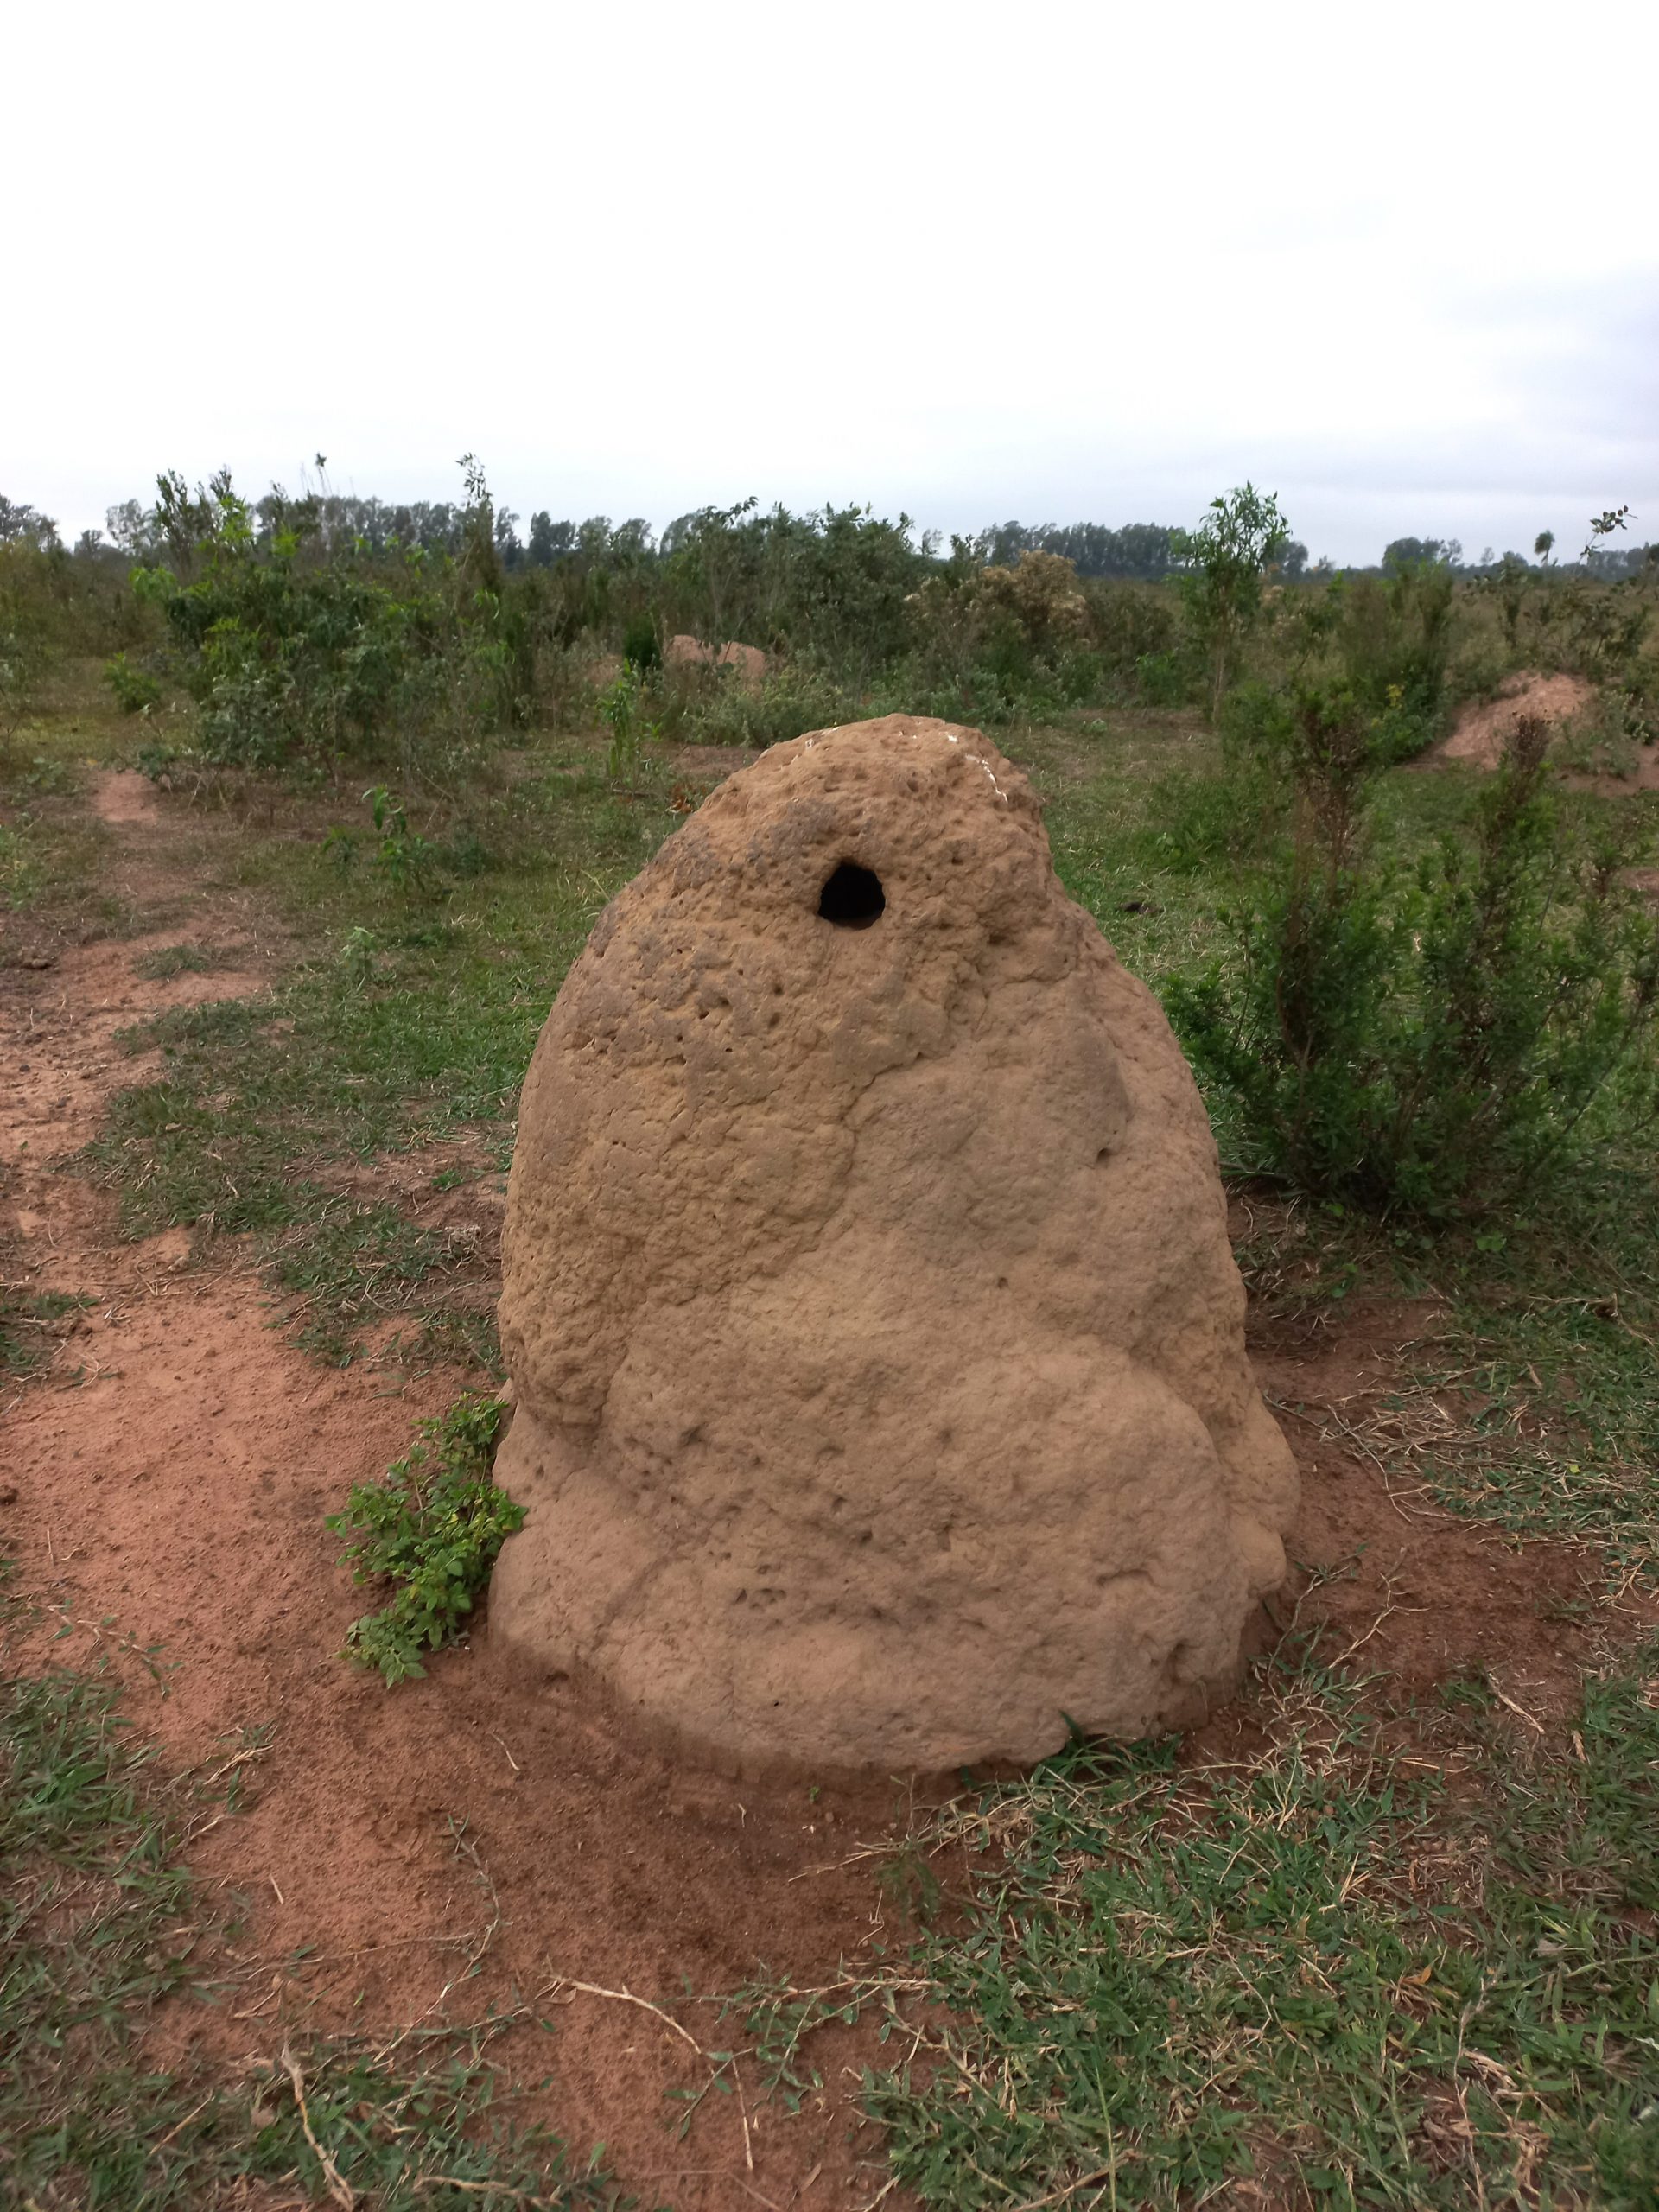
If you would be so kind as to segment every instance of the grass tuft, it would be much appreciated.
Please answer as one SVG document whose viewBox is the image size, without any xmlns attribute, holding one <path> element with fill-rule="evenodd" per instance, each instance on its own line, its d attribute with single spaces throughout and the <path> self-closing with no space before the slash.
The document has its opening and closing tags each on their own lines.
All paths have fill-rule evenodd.
<svg viewBox="0 0 1659 2212">
<path fill-rule="evenodd" d="M 183 942 L 156 949 L 140 957 L 134 963 L 135 973 L 149 980 L 166 981 L 184 974 L 206 974 L 235 968 L 240 963 L 237 956 L 223 950 L 191 942 Z"/>
<path fill-rule="evenodd" d="M 34 1372 L 48 1357 L 57 1324 L 95 1303 L 88 1294 L 54 1293 L 23 1294 L 0 1282 L 0 1375 L 19 1379 Z"/>
</svg>

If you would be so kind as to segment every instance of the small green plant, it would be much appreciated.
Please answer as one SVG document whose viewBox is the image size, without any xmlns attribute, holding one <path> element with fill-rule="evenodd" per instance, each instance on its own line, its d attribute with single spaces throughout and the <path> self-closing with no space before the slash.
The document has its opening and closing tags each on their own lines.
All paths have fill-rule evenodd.
<svg viewBox="0 0 1659 2212">
<path fill-rule="evenodd" d="M 153 674 L 132 664 L 124 652 L 118 652 L 105 664 L 105 676 L 123 713 L 132 715 L 145 713 L 161 701 L 162 685 Z"/>
<path fill-rule="evenodd" d="M 342 1556 L 358 1584 L 385 1579 L 395 1586 L 390 1605 L 354 1622 L 348 1636 L 347 1653 L 362 1666 L 378 1669 L 389 1685 L 424 1673 L 421 1655 L 454 1638 L 489 1575 L 502 1543 L 523 1522 L 524 1512 L 490 1480 L 493 1451 L 506 1408 L 503 1401 L 467 1396 L 459 1401 L 442 1418 L 419 1425 L 423 1440 L 389 1469 L 384 1481 L 355 1485 L 344 1511 L 327 1520 L 330 1529 L 354 1539 Z"/>
<path fill-rule="evenodd" d="M 607 774 L 613 785 L 631 780 L 638 768 L 639 754 L 639 733 L 636 718 L 640 681 L 635 665 L 630 662 L 600 696 L 599 714 L 612 733 L 607 761 Z"/>
<path fill-rule="evenodd" d="M 378 840 L 372 856 L 374 868 L 396 891 L 416 891 L 426 886 L 441 860 L 439 846 L 410 827 L 405 803 L 385 786 L 376 786 L 363 794 L 364 802 L 371 807 L 374 835 Z M 322 849 L 344 877 L 354 866 L 359 844 L 359 834 L 344 824 L 333 824 L 323 839 Z"/>
<path fill-rule="evenodd" d="M 373 862 L 396 890 L 415 889 L 428 879 L 436 861 L 436 847 L 417 831 L 410 830 L 404 802 L 381 785 L 365 794 L 365 801 L 371 804 L 374 828 L 380 840 Z"/>
<path fill-rule="evenodd" d="M 373 980 L 375 973 L 375 956 L 380 948 L 378 938 L 373 931 L 361 925 L 355 925 L 349 929 L 341 943 L 338 955 L 339 965 L 354 988 L 360 990 Z"/>
</svg>

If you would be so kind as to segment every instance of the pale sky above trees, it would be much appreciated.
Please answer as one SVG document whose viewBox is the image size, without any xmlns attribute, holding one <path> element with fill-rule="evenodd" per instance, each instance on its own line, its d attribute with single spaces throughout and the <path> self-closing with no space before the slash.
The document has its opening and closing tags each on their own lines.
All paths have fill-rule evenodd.
<svg viewBox="0 0 1659 2212">
<path fill-rule="evenodd" d="M 10 202 L 0 380 L 0 491 L 54 514 L 70 537 L 169 466 L 198 478 L 226 462 L 251 493 L 324 452 L 335 486 L 394 499 L 456 497 L 459 454 L 475 451 L 511 508 L 666 518 L 702 503 L 865 501 L 948 531 L 1003 519 L 1189 522 L 1213 492 L 1248 479 L 1272 490 L 1314 555 L 1369 561 L 1403 532 L 1527 548 L 1545 526 L 1575 550 L 1591 512 L 1629 501 L 1635 537 L 1659 537 L 1659 236 L 1651 156 L 1659 7 L 1613 0 L 1588 13 L 1522 0 L 1346 7 L 939 0 L 594 5 L 296 0 L 277 10 L 88 0 L 76 10 L 13 10 L 6 30 Z"/>
</svg>

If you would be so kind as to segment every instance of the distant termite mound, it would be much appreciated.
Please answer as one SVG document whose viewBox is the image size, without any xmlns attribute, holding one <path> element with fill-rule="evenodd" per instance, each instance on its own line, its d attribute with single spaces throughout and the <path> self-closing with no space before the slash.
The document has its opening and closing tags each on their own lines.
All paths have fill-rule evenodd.
<svg viewBox="0 0 1659 2212">
<path fill-rule="evenodd" d="M 965 1763 L 1034 1761 L 1082 1730 L 1123 1737 L 1192 1718 L 1234 1680 L 1246 1617 L 1282 1579 L 1294 1464 L 1251 1380 L 1215 1148 L 1199 1096 L 1161 1012 L 1056 880 L 1037 801 L 1020 773 L 974 730 L 896 715 L 779 744 L 721 785 L 603 914 L 548 1018 L 524 1090 L 506 1217 L 502 1338 L 518 1402 L 497 1478 L 530 1510 L 499 1558 L 490 1633 L 525 1662 L 592 1682 L 664 1740 L 728 1768 L 941 1770 Z"/>
<path fill-rule="evenodd" d="M 1467 705 L 1460 713 L 1453 730 L 1439 749 L 1442 757 L 1493 771 L 1502 765 L 1507 744 L 1520 721 L 1529 716 L 1553 725 L 1564 725 L 1592 706 L 1595 695 L 1592 687 L 1580 677 L 1565 673 L 1547 674 L 1528 671 L 1511 678 L 1495 697 Z"/>
<path fill-rule="evenodd" d="M 759 689 L 766 673 L 767 656 L 762 649 L 737 641 L 727 640 L 717 650 L 690 635 L 683 633 L 671 637 L 664 650 L 664 661 L 670 669 L 706 667 L 736 671 L 737 680 L 748 688 Z"/>
</svg>

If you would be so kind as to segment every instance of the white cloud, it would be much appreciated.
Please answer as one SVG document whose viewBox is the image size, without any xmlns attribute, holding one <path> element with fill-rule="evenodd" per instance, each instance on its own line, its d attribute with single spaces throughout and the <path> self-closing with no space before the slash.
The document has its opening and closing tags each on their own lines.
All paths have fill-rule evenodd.
<svg viewBox="0 0 1659 2212">
<path fill-rule="evenodd" d="M 92 0 L 75 10 L 16 11 L 8 35 L 14 212 L 0 365 L 0 487 L 80 527 L 168 465 L 198 476 L 225 461 L 255 488 L 322 449 L 336 479 L 391 496 L 451 495 L 458 454 L 476 449 L 511 505 L 666 517 L 705 499 L 865 500 L 951 528 L 993 518 L 1186 519 L 1212 492 L 1246 476 L 1276 488 L 1314 551 L 1364 559 L 1400 531 L 1521 543 L 1547 523 L 1573 542 L 1591 508 L 1628 499 L 1659 535 L 1659 238 L 1645 177 L 1659 10 L 1617 0 L 1573 21 L 1529 4 L 1136 8 L 1067 0 L 1020 11 L 969 0 L 778 6 L 392 5 L 355 0 L 255 12 L 181 0 L 163 14 Z"/>
</svg>

